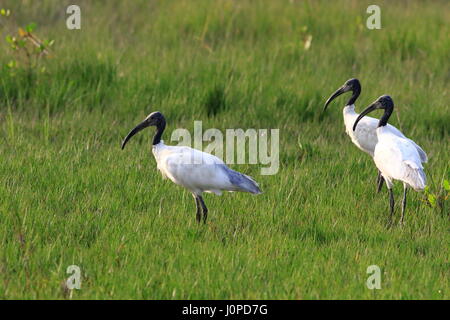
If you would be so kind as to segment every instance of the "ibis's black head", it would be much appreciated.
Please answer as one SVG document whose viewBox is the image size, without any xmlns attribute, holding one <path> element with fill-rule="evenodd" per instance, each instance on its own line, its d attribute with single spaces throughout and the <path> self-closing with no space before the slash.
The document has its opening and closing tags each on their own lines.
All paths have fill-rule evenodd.
<svg viewBox="0 0 450 320">
<path fill-rule="evenodd" d="M 394 106 L 394 103 L 392 99 L 389 95 L 382 95 L 373 103 L 376 104 L 376 108 L 379 109 L 387 110 L 391 109 L 392 110 Z"/>
<path fill-rule="evenodd" d="M 373 111 L 377 109 L 383 109 L 384 113 L 379 122 L 378 127 L 387 125 L 388 120 L 391 115 L 393 111 L 394 105 L 392 98 L 388 95 L 382 95 L 375 101 L 371 104 L 364 110 L 361 113 L 356 120 L 353 127 L 354 132 L 358 123 L 364 116 Z"/>
<path fill-rule="evenodd" d="M 353 78 L 348 80 L 347 80 L 342 87 L 341 87 L 330 96 L 326 102 L 323 110 L 325 111 L 327 107 L 332 100 L 333 100 L 342 94 L 351 91 L 353 93 L 346 105 L 350 105 L 354 104 L 360 94 L 361 90 L 360 80 Z"/>
<path fill-rule="evenodd" d="M 165 119 L 162 113 L 158 111 L 155 111 L 148 115 L 144 121 L 148 123 L 148 126 L 154 126 L 158 127 L 160 124 L 165 123 Z"/>
<path fill-rule="evenodd" d="M 140 131 L 150 126 L 156 126 L 157 130 L 155 135 L 153 139 L 153 144 L 155 145 L 159 143 L 161 139 L 162 134 L 165 128 L 166 122 L 164 117 L 162 113 L 157 111 L 150 114 L 139 124 L 133 129 L 128 134 L 123 141 L 122 146 L 123 150 L 128 141 L 136 134 Z"/>
</svg>

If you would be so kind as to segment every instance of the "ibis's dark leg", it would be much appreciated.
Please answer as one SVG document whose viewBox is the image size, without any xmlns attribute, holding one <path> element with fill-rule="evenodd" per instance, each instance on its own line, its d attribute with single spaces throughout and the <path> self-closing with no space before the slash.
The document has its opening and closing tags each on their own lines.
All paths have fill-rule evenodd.
<svg viewBox="0 0 450 320">
<path fill-rule="evenodd" d="M 402 226 L 404 221 L 404 215 L 406 206 L 406 202 L 407 190 L 408 188 L 405 184 L 404 186 L 404 191 L 402 205 L 402 209 L 400 223 Z"/>
<path fill-rule="evenodd" d="M 394 199 L 393 190 L 391 189 L 389 189 L 390 205 L 390 223 L 391 225 L 393 221 L 394 207 Z"/>
<path fill-rule="evenodd" d="M 379 193 L 381 191 L 384 181 L 383 175 L 382 177 L 380 170 L 379 172 L 378 170 L 377 183 L 377 193 Z"/>
<path fill-rule="evenodd" d="M 198 198 L 202 207 L 203 211 L 203 222 L 206 223 L 208 213 L 208 209 L 207 208 L 202 197 L 203 196 L 198 196 Z"/>
<path fill-rule="evenodd" d="M 193 196 L 195 197 L 197 212 L 196 213 L 196 219 L 199 224 L 201 220 L 201 210 L 200 201 L 197 195 Z"/>
</svg>

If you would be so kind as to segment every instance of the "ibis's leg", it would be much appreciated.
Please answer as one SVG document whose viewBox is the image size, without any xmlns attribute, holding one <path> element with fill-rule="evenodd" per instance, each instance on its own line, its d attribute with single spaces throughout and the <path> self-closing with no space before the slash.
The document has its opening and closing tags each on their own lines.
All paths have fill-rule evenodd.
<svg viewBox="0 0 450 320">
<path fill-rule="evenodd" d="M 196 219 L 199 224 L 201 220 L 201 208 L 200 201 L 198 197 L 198 196 L 195 195 L 196 207 L 197 211 L 196 212 Z"/>
<path fill-rule="evenodd" d="M 378 170 L 377 183 L 377 193 L 379 193 L 381 191 L 384 181 L 383 175 L 382 177 L 380 170 L 379 172 Z"/>
<path fill-rule="evenodd" d="M 406 206 L 406 202 L 407 190 L 408 188 L 406 184 L 404 186 L 404 191 L 402 205 L 402 209 L 400 223 L 402 226 L 404 222 L 404 215 Z"/>
<path fill-rule="evenodd" d="M 392 188 L 389 188 L 390 205 L 390 224 L 392 224 L 394 211 L 394 197 Z"/>
<path fill-rule="evenodd" d="M 203 211 L 203 222 L 206 223 L 208 213 L 208 209 L 207 208 L 202 197 L 203 196 L 198 196 L 198 198 L 202 207 Z"/>
</svg>

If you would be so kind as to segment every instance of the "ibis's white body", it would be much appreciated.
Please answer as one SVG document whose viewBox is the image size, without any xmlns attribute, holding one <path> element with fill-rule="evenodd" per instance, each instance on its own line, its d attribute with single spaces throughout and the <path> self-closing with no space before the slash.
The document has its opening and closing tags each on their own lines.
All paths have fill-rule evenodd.
<svg viewBox="0 0 450 320">
<path fill-rule="evenodd" d="M 389 189 L 392 187 L 392 180 L 397 180 L 401 181 L 407 186 L 412 188 L 417 191 L 424 190 L 426 183 L 426 177 L 423 169 L 421 156 L 417 149 L 417 145 L 411 140 L 407 138 L 398 136 L 396 130 L 392 130 L 390 126 L 383 126 L 376 129 L 378 141 L 374 153 L 374 162 L 384 178 Z"/>
<path fill-rule="evenodd" d="M 353 143 L 361 150 L 367 153 L 372 157 L 374 157 L 375 148 L 378 142 L 377 131 L 379 120 L 371 117 L 365 116 L 359 121 L 355 131 L 353 131 L 353 126 L 359 114 L 355 112 L 355 105 L 347 105 L 343 110 L 343 116 L 347 134 L 349 135 Z M 407 140 L 412 144 L 419 154 L 421 162 L 427 162 L 427 155 L 415 142 L 405 137 L 402 132 L 392 125 L 386 124 L 386 129 L 391 134 Z"/>
<path fill-rule="evenodd" d="M 214 193 L 220 195 L 222 190 L 229 191 L 241 191 L 253 193 L 261 193 L 256 182 L 252 178 L 228 168 L 222 160 L 212 155 L 189 147 L 179 146 L 166 146 L 162 140 L 158 144 L 153 146 L 152 151 L 157 163 L 157 167 L 161 172 L 163 176 L 168 178 L 175 183 L 184 187 L 189 190 L 195 195 L 200 195 L 204 192 Z"/>
</svg>

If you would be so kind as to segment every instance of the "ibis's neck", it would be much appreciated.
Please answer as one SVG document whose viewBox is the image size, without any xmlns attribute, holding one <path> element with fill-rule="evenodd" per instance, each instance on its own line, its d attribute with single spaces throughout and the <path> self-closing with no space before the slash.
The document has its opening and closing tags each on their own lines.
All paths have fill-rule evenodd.
<svg viewBox="0 0 450 320">
<path fill-rule="evenodd" d="M 156 132 L 153 138 L 153 140 L 152 144 L 155 145 L 159 144 L 161 140 L 162 135 L 165 129 L 166 124 L 165 120 L 162 120 L 156 127 Z"/>
<path fill-rule="evenodd" d="M 378 125 L 378 127 L 382 127 L 386 126 L 391 115 L 393 111 L 393 107 L 388 107 L 390 108 L 386 108 L 383 115 L 380 119 Z"/>
<path fill-rule="evenodd" d="M 345 116 L 346 113 L 347 114 L 355 114 L 355 105 L 353 104 L 351 105 L 346 105 L 343 110 Z"/>
<path fill-rule="evenodd" d="M 353 86 L 352 95 L 348 101 L 346 105 L 348 106 L 350 105 L 354 105 L 359 96 L 361 92 L 361 86 L 358 84 L 357 84 Z"/>
</svg>

